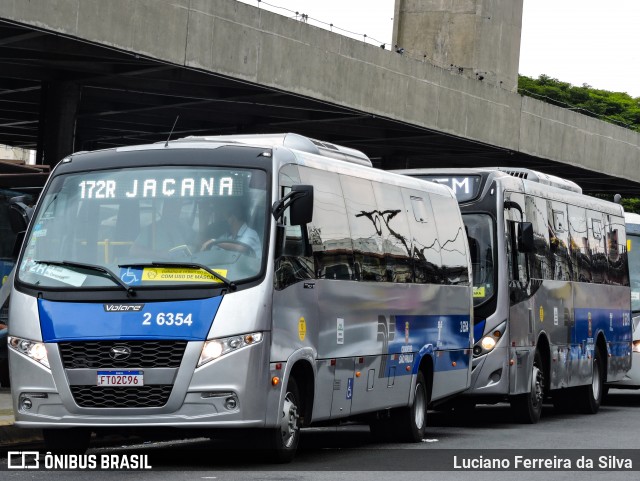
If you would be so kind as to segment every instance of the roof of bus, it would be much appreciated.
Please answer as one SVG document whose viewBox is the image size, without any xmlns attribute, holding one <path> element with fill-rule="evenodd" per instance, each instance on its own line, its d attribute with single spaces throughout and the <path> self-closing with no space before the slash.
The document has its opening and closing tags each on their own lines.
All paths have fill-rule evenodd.
<svg viewBox="0 0 640 481">
<path fill-rule="evenodd" d="M 91 151 L 84 151 L 75 153 L 64 159 L 62 163 L 68 162 L 72 159 L 83 162 L 95 160 L 105 160 L 105 154 L 111 152 L 120 153 L 150 150 L 179 149 L 191 148 L 196 149 L 209 149 L 233 145 L 245 147 L 272 147 L 274 151 L 284 149 L 295 153 L 299 164 L 357 176 L 371 180 L 390 183 L 396 185 L 455 198 L 452 190 L 446 186 L 372 167 L 366 155 L 356 150 L 324 143 L 341 149 L 337 155 L 330 155 L 332 148 L 317 145 L 324 142 L 294 134 L 270 134 L 264 135 L 189 137 L 172 141 L 121 147 Z M 343 157 L 351 155 L 355 156 L 351 160 Z M 365 161 L 360 158 L 364 157 Z"/>
</svg>

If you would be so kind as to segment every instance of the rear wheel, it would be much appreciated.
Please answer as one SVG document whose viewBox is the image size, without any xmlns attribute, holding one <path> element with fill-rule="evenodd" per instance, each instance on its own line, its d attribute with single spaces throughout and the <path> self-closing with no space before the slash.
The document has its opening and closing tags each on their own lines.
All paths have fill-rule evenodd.
<svg viewBox="0 0 640 481">
<path fill-rule="evenodd" d="M 428 402 L 428 391 L 424 376 L 422 372 L 418 372 L 414 392 L 414 400 L 411 406 L 399 409 L 396 413 L 397 422 L 395 425 L 397 436 L 400 441 L 409 442 L 421 442 L 424 437 L 426 429 L 427 410 Z"/>
<path fill-rule="evenodd" d="M 594 354 L 592 366 L 592 379 L 590 384 L 578 387 L 579 411 L 584 414 L 594 414 L 598 412 L 602 400 L 604 388 L 605 376 L 602 349 L 596 347 Z"/>
<path fill-rule="evenodd" d="M 295 378 L 292 377 L 288 382 L 285 396 L 279 420 L 279 426 L 273 429 L 269 429 L 264 433 L 266 446 L 272 455 L 271 459 L 280 463 L 287 463 L 292 461 L 294 457 L 299 443 L 300 435 L 300 424 L 299 419 L 302 406 L 299 391 Z"/>
<path fill-rule="evenodd" d="M 517 421 L 526 424 L 534 424 L 538 422 L 541 416 L 545 385 L 545 379 L 541 353 L 536 349 L 532 368 L 530 392 L 523 394 L 512 396 L 510 400 L 512 412 Z"/>
<path fill-rule="evenodd" d="M 46 450 L 57 453 L 65 453 L 84 454 L 88 449 L 91 437 L 91 430 L 83 428 L 71 428 L 67 429 L 42 429 Z"/>
</svg>

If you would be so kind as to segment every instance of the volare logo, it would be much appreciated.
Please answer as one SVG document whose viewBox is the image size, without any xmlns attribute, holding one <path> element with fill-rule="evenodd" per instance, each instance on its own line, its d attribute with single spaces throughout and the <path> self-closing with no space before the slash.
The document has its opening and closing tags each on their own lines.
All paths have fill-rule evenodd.
<svg viewBox="0 0 640 481">
<path fill-rule="evenodd" d="M 142 310 L 145 304 L 104 304 L 103 307 L 106 312 L 138 312 Z"/>
<path fill-rule="evenodd" d="M 40 465 L 39 456 L 40 458 L 40 453 L 37 451 L 7 451 L 8 465 L 8 469 L 39 469 Z"/>
</svg>

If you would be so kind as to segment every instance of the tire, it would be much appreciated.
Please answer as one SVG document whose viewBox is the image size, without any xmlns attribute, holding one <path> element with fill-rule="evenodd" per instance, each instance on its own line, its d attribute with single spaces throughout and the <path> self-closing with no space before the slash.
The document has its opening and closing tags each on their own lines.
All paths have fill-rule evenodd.
<svg viewBox="0 0 640 481">
<path fill-rule="evenodd" d="M 65 428 L 60 429 L 42 429 L 43 435 L 44 443 L 47 450 L 56 453 L 63 453 L 84 454 L 89 447 L 91 436 L 91 430 L 83 428 Z"/>
<path fill-rule="evenodd" d="M 280 426 L 274 429 L 268 429 L 264 431 L 266 449 L 270 452 L 270 460 L 277 463 L 288 463 L 292 461 L 297 450 L 300 438 L 300 426 L 299 419 L 302 406 L 298 386 L 293 376 L 288 382 L 281 413 L 280 414 Z"/>
<path fill-rule="evenodd" d="M 536 424 L 539 420 L 541 416 L 545 387 L 544 367 L 540 352 L 536 349 L 532 368 L 530 392 L 523 394 L 512 396 L 510 400 L 511 408 L 513 414 L 516 421 L 525 424 Z"/>
<path fill-rule="evenodd" d="M 590 384 L 578 387 L 577 394 L 579 412 L 583 414 L 597 414 L 602 401 L 604 393 L 604 386 L 605 378 L 603 357 L 601 348 L 596 348 L 593 359 L 592 379 Z"/>
<path fill-rule="evenodd" d="M 427 387 L 423 373 L 418 371 L 414 393 L 414 399 L 412 405 L 398 410 L 396 414 L 395 430 L 397 439 L 402 442 L 409 442 L 414 443 L 421 442 L 425 435 L 427 415 L 427 408 L 429 403 Z"/>
</svg>

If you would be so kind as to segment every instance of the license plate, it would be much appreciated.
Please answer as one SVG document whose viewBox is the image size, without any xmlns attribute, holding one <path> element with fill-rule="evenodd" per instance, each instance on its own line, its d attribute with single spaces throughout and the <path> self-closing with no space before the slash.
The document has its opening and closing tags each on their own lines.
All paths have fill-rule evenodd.
<svg viewBox="0 0 640 481">
<path fill-rule="evenodd" d="M 97 386 L 143 386 L 143 371 L 97 371 Z"/>
</svg>

